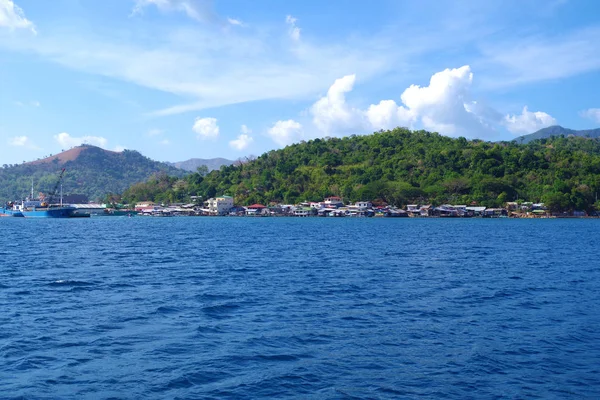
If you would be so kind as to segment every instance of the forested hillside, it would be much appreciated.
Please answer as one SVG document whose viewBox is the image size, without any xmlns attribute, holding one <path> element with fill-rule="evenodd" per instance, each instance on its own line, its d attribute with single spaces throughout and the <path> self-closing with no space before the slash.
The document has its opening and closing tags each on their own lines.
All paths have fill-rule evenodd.
<svg viewBox="0 0 600 400">
<path fill-rule="evenodd" d="M 224 167 L 205 176 L 195 173 L 183 179 L 154 176 L 151 181 L 133 186 L 123 194 L 127 201 L 154 200 L 183 200 L 192 195 L 200 195 L 206 198 L 223 194 L 233 195 L 237 204 L 266 203 L 273 201 L 292 203 L 305 200 L 316 201 L 330 195 L 342 196 L 345 201 L 372 200 L 379 199 L 398 206 L 414 203 L 441 203 L 470 204 L 474 202 L 488 206 L 501 206 L 504 202 L 513 200 L 544 201 L 552 210 L 592 210 L 600 187 L 600 141 L 579 137 L 544 139 L 527 144 L 518 144 L 514 142 L 492 143 L 461 138 L 455 139 L 423 131 L 414 132 L 399 128 L 392 131 L 382 131 L 371 135 L 311 140 L 266 153 L 255 160 L 241 165 Z"/>
<path fill-rule="evenodd" d="M 561 126 L 552 126 L 543 128 L 536 132 L 516 138 L 515 141 L 522 144 L 524 143 L 528 143 L 535 140 L 542 139 L 546 139 L 554 137 L 561 137 L 576 136 L 588 138 L 600 138 L 600 128 L 595 129 L 581 130 L 576 130 L 565 128 Z"/>
<path fill-rule="evenodd" d="M 55 187 L 59 174 L 62 168 L 66 169 L 63 180 L 64 194 L 85 194 L 91 199 L 103 199 L 107 193 L 121 193 L 131 185 L 137 182 L 147 180 L 153 173 L 162 172 L 175 176 L 183 176 L 185 172 L 169 165 L 151 160 L 136 151 L 111 152 L 94 146 L 84 145 L 42 160 L 10 166 L 5 164 L 0 170 L 0 198 L 2 202 L 21 199 L 31 192 L 31 185 L 33 180 L 35 195 L 39 192 L 48 193 Z"/>
</svg>

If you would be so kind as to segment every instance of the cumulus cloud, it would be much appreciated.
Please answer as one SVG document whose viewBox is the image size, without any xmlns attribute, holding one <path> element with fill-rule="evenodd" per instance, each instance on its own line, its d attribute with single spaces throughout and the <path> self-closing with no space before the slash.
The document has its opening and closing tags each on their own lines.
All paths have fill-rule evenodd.
<svg viewBox="0 0 600 400">
<path fill-rule="evenodd" d="M 525 106 L 520 115 L 506 115 L 504 118 L 504 124 L 509 131 L 516 134 L 521 133 L 532 133 L 542 128 L 557 124 L 556 120 L 548 114 L 540 111 L 534 112 L 529 112 L 527 106 Z"/>
<path fill-rule="evenodd" d="M 376 104 L 372 104 L 364 110 L 351 106 L 346 99 L 346 95 L 351 92 L 356 80 L 356 75 L 348 75 L 336 80 L 325 95 L 310 107 L 314 126 L 320 134 L 332 135 L 364 132 L 405 126 L 411 128 L 420 127 L 446 135 L 488 139 L 499 135 L 498 129 L 505 128 L 511 132 L 532 132 L 543 127 L 556 123 L 555 119 L 543 112 L 529 112 L 526 107 L 519 116 L 505 116 L 483 102 L 472 99 L 471 88 L 473 80 L 473 74 L 469 65 L 458 68 L 448 69 L 433 74 L 427 86 L 412 85 L 403 91 L 400 97 L 401 105 L 392 100 L 382 100 Z"/>
<path fill-rule="evenodd" d="M 11 30 L 18 29 L 27 29 L 35 34 L 36 32 L 34 24 L 29 20 L 25 16 L 23 10 L 19 7 L 11 0 L 0 0 L 0 27 L 6 27 Z"/>
<path fill-rule="evenodd" d="M 197 117 L 192 129 L 197 135 L 198 139 L 216 138 L 219 134 L 219 127 L 217 124 L 217 119 L 208 117 L 206 118 L 201 118 Z"/>
<path fill-rule="evenodd" d="M 239 151 L 246 149 L 254 140 L 252 137 L 246 134 L 240 134 L 235 140 L 231 140 L 229 143 L 231 147 Z"/>
<path fill-rule="evenodd" d="M 356 79 L 356 75 L 348 75 L 336 80 L 329 89 L 326 95 L 313 104 L 310 111 L 313 116 L 313 122 L 320 131 L 327 133 L 345 132 L 349 130 L 353 129 L 362 124 L 360 112 L 348 106 L 344 95 L 352 90 Z"/>
<path fill-rule="evenodd" d="M 398 106 L 394 100 L 382 100 L 378 105 L 370 105 L 366 112 L 366 117 L 373 130 L 388 129 L 392 129 L 399 126 L 411 126 L 415 119 L 414 113 L 402 106 Z"/>
<path fill-rule="evenodd" d="M 300 40 L 300 36 L 301 30 L 296 24 L 297 20 L 296 18 L 290 15 L 287 15 L 286 20 L 286 24 L 290 25 L 289 26 L 289 35 L 292 39 L 296 41 Z"/>
<path fill-rule="evenodd" d="M 276 122 L 267 132 L 271 139 L 281 146 L 285 146 L 290 144 L 294 142 L 303 137 L 303 128 L 300 123 L 290 119 L 285 121 L 281 120 Z"/>
<path fill-rule="evenodd" d="M 118 145 L 113 148 L 113 151 L 118 152 L 123 152 L 125 149 L 125 147 L 120 145 Z"/>
<path fill-rule="evenodd" d="M 239 151 L 243 150 L 249 146 L 254 140 L 250 135 L 253 131 L 245 125 L 241 125 L 240 129 L 241 133 L 236 139 L 229 142 L 229 146 Z"/>
<path fill-rule="evenodd" d="M 21 146 L 26 146 L 26 145 L 31 142 L 27 136 L 15 136 L 17 137 L 10 138 L 8 141 L 9 145 L 14 146 L 23 147 Z"/>
<path fill-rule="evenodd" d="M 580 112 L 580 115 L 585 118 L 589 119 L 597 123 L 600 123 L 600 108 L 591 108 Z"/>
<path fill-rule="evenodd" d="M 108 141 L 105 137 L 92 136 L 74 137 L 69 134 L 65 132 L 54 135 L 54 140 L 63 148 L 69 148 L 77 146 L 84 144 L 93 145 L 101 147 L 106 147 Z"/>
</svg>

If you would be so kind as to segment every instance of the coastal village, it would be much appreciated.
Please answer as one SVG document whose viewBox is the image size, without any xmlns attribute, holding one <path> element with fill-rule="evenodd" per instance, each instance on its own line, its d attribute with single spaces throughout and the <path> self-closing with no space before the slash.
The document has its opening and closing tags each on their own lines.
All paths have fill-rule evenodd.
<svg viewBox="0 0 600 400">
<path fill-rule="evenodd" d="M 363 201 L 347 204 L 340 197 L 332 196 L 326 198 L 320 202 L 302 202 L 298 204 L 254 204 L 247 206 L 236 205 L 232 196 L 220 196 L 204 201 L 200 198 L 192 196 L 192 203 L 184 204 L 156 204 L 150 201 L 140 202 L 127 211 L 120 211 L 118 215 L 133 215 L 153 217 L 186 216 L 281 217 L 338 217 L 437 218 L 441 217 L 450 218 L 539 218 L 562 217 L 589 217 L 585 212 L 575 212 L 568 215 L 558 215 L 550 213 L 542 203 L 522 202 L 507 202 L 503 208 L 489 208 L 475 204 L 467 205 L 451 205 L 447 204 L 438 206 L 415 204 L 408 205 L 404 208 L 393 207 L 386 204 Z M 108 215 L 117 215 L 104 204 L 73 204 L 79 214 L 87 213 L 93 216 Z"/>
</svg>

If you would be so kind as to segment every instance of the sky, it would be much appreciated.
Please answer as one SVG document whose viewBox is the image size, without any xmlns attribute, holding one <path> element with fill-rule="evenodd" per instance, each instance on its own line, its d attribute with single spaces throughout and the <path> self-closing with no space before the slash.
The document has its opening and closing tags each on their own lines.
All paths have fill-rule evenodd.
<svg viewBox="0 0 600 400">
<path fill-rule="evenodd" d="M 556 124 L 576 130 L 600 127 L 600 3 L 596 0 L 421 0 L 328 0 L 101 0 L 0 0 L 0 164 L 14 164 L 41 158 L 86 142 L 115 152 L 130 148 L 159 161 L 180 161 L 192 158 L 239 158 L 262 153 L 304 140 L 369 133 L 398 126 L 434 131 L 444 135 L 494 141 L 511 139 Z"/>
</svg>

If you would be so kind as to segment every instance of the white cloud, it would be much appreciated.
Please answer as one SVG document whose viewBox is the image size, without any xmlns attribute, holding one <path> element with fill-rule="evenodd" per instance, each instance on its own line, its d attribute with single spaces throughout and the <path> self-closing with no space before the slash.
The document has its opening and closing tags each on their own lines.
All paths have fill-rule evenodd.
<svg viewBox="0 0 600 400">
<path fill-rule="evenodd" d="M 359 111 L 348 106 L 344 95 L 353 89 L 356 77 L 355 75 L 348 75 L 336 80 L 329 89 L 326 96 L 319 99 L 309 110 L 313 116 L 313 122 L 318 129 L 325 133 L 344 133 L 362 125 L 361 116 Z"/>
<path fill-rule="evenodd" d="M 348 75 L 336 80 L 329 89 L 327 95 L 321 98 L 310 107 L 310 112 L 313 117 L 312 121 L 317 135 L 333 135 L 370 132 L 382 129 L 390 129 L 400 126 L 412 128 L 418 127 L 450 136 L 461 136 L 486 139 L 497 138 L 500 134 L 499 129 L 505 128 L 512 132 L 532 132 L 543 127 L 556 123 L 555 119 L 543 112 L 529 112 L 526 107 L 520 116 L 505 116 L 483 102 L 472 99 L 471 89 L 473 77 L 470 66 L 466 65 L 459 68 L 443 70 L 432 75 L 427 86 L 411 85 L 400 96 L 402 103 L 398 104 L 393 100 L 382 100 L 376 104 L 371 104 L 365 111 L 348 103 L 346 97 L 352 90 L 356 79 L 355 75 Z"/>
<path fill-rule="evenodd" d="M 14 101 L 14 104 L 20 107 L 28 106 L 35 107 L 40 107 L 41 105 L 41 103 L 39 101 L 35 100 L 27 102 L 19 101 Z M 1 1 L 3 0 L 0 0 Z"/>
<path fill-rule="evenodd" d="M 253 131 L 245 125 L 241 125 L 240 129 L 241 133 L 236 139 L 229 142 L 229 146 L 239 151 L 243 150 L 249 146 L 254 140 L 250 135 Z"/>
<path fill-rule="evenodd" d="M 106 138 L 102 137 L 93 136 L 73 137 L 66 132 L 62 132 L 54 136 L 55 141 L 63 148 L 69 148 L 85 144 L 93 145 L 105 148 L 108 142 Z"/>
<path fill-rule="evenodd" d="M 30 20 L 26 19 L 23 10 L 19 7 L 11 0 L 0 0 L 0 27 L 6 27 L 11 30 L 18 29 L 28 29 L 35 34 L 36 32 L 34 24 Z"/>
<path fill-rule="evenodd" d="M 551 36 L 547 35 L 535 35 L 516 39 L 510 36 L 500 42 L 487 43 L 482 46 L 483 59 L 478 64 L 488 72 L 482 83 L 483 87 L 490 89 L 527 83 L 558 79 L 600 69 L 600 27 L 596 26 L 589 28 L 584 28 L 571 32 L 566 32 L 559 30 L 550 30 L 550 32 L 559 32 Z"/>
<path fill-rule="evenodd" d="M 271 139 L 281 146 L 285 146 L 290 144 L 294 142 L 303 137 L 303 129 L 301 124 L 295 121 L 290 119 L 285 121 L 281 120 L 276 122 L 267 132 Z"/>
<path fill-rule="evenodd" d="M 251 134 L 252 132 L 252 130 L 245 125 L 243 124 L 240 129 L 242 134 Z"/>
<path fill-rule="evenodd" d="M 164 139 L 160 141 L 159 144 L 166 146 L 166 145 L 170 145 L 170 143 L 171 143 L 169 139 Z"/>
<path fill-rule="evenodd" d="M 161 11 L 176 11 L 185 13 L 188 17 L 201 22 L 212 22 L 216 20 L 216 15 L 213 10 L 212 1 L 208 0 L 136 0 L 132 13 L 134 15 L 143 13 L 143 9 L 148 6 L 154 5 Z"/>
<path fill-rule="evenodd" d="M 9 138 L 8 143 L 12 146 L 16 146 L 20 147 L 25 146 L 30 142 L 29 138 L 26 136 L 15 136 L 17 137 Z"/>
<path fill-rule="evenodd" d="M 152 137 L 160 135 L 164 132 L 163 130 L 154 128 L 155 129 L 150 129 L 147 133 L 148 136 Z"/>
<path fill-rule="evenodd" d="M 228 24 L 244 27 L 242 26 L 246 26 L 245 25 L 241 20 L 233 18 L 227 18 L 227 21 L 230 23 Z"/>
<path fill-rule="evenodd" d="M 547 113 L 538 111 L 536 112 L 529 112 L 526 105 L 520 115 L 506 115 L 504 118 L 504 124 L 509 131 L 516 134 L 519 133 L 531 133 L 548 126 L 556 125 L 556 120 Z"/>
<path fill-rule="evenodd" d="M 120 32 L 92 25 L 88 30 L 69 26 L 61 28 L 50 26 L 42 37 L 35 39 L 23 37 L 0 40 L 0 48 L 23 53 L 33 53 L 48 61 L 91 74 L 115 79 L 178 96 L 182 102 L 150 113 L 155 116 L 163 116 L 239 103 L 272 99 L 295 99 L 312 97 L 337 78 L 352 73 L 359 74 L 364 80 L 393 68 L 399 55 L 382 49 L 388 48 L 389 35 L 373 36 L 366 39 L 354 38 L 351 43 L 336 43 L 320 40 L 300 40 L 290 47 L 289 42 L 281 40 L 281 36 L 290 26 L 273 28 L 260 26 L 246 29 L 221 29 L 232 25 L 224 19 L 218 24 L 184 24 L 161 26 L 160 40 L 148 41 L 147 37 L 157 37 L 156 26 L 142 24 L 125 36 Z M 167 11 L 176 11 L 174 0 L 160 2 L 145 0 L 138 3 L 138 12 L 151 6 Z"/>
<path fill-rule="evenodd" d="M 580 112 L 580 115 L 585 118 L 587 118 L 597 123 L 600 123 L 600 108 L 591 108 Z"/>
<path fill-rule="evenodd" d="M 300 37 L 301 29 L 296 25 L 297 19 L 290 15 L 287 15 L 286 20 L 286 24 L 290 25 L 289 26 L 289 34 L 292 39 L 296 41 L 300 41 Z"/>
<path fill-rule="evenodd" d="M 394 100 L 382 100 L 378 105 L 370 105 L 366 112 L 366 116 L 373 130 L 388 129 L 392 129 L 399 126 L 411 127 L 415 119 L 413 114 L 409 110 L 402 106 L 398 106 Z"/>
<path fill-rule="evenodd" d="M 489 134 L 489 127 L 486 122 L 487 115 L 479 115 L 474 113 L 476 103 L 470 101 L 470 92 L 473 76 L 469 66 L 453 69 L 449 69 L 433 74 L 427 86 L 410 85 L 401 95 L 402 105 L 398 105 L 394 100 L 383 100 L 376 104 L 372 104 L 365 110 L 354 108 L 347 104 L 345 95 L 351 91 L 355 82 L 355 75 L 349 75 L 335 81 L 328 91 L 327 96 L 321 98 L 310 108 L 314 124 L 319 131 L 328 134 L 358 133 L 370 130 L 388 129 L 400 126 L 412 126 L 418 123 L 426 129 L 440 132 L 447 135 L 484 136 Z"/>
<path fill-rule="evenodd" d="M 193 126 L 193 131 L 197 133 L 198 139 L 217 138 L 219 134 L 219 127 L 217 124 L 217 118 L 201 118 L 197 117 Z"/>
<path fill-rule="evenodd" d="M 249 146 L 254 140 L 252 137 L 246 134 L 240 134 L 236 139 L 229 142 L 229 145 L 233 148 L 239 151 L 243 150 Z"/>
<path fill-rule="evenodd" d="M 431 78 L 428 86 L 421 87 L 417 85 L 412 85 L 403 92 L 401 96 L 402 103 L 419 119 L 425 128 L 449 135 L 459 135 L 476 136 L 481 133 L 473 130 L 482 128 L 476 117 L 464 105 L 470 102 L 470 92 L 473 76 L 469 65 L 458 68 L 445 70 L 434 74 Z"/>
<path fill-rule="evenodd" d="M 123 152 L 126 148 L 124 146 L 118 145 L 113 148 L 113 151 L 118 152 Z"/>
</svg>

